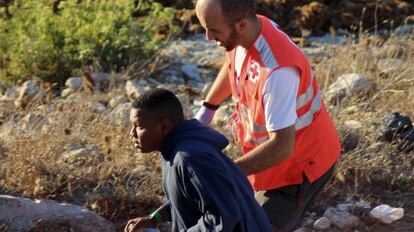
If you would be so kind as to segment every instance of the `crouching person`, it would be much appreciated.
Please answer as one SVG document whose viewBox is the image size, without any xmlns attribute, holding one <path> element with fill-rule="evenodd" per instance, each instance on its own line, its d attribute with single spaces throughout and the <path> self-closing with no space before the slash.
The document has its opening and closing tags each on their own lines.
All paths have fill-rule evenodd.
<svg viewBox="0 0 414 232">
<path fill-rule="evenodd" d="M 229 144 L 227 140 L 223 135 L 211 128 L 205 126 L 196 119 L 184 120 L 182 105 L 173 93 L 164 89 L 152 89 L 142 95 L 133 102 L 130 117 L 132 128 L 130 133 L 135 147 L 142 153 L 157 151 L 161 152 L 161 159 L 163 187 L 167 201 L 150 215 L 129 220 L 125 228 L 125 232 L 132 232 L 144 228 L 155 227 L 165 221 L 171 221 L 173 231 L 220 231 L 255 232 L 259 231 L 263 232 L 272 231 L 269 219 L 256 201 L 251 187 L 247 179 L 238 166 L 221 151 Z"/>
</svg>

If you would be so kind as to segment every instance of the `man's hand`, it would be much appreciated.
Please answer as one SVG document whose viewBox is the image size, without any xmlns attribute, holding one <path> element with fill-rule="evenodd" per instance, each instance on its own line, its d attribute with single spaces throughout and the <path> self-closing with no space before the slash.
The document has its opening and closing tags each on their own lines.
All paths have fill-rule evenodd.
<svg viewBox="0 0 414 232">
<path fill-rule="evenodd" d="M 124 232 L 136 232 L 140 229 L 149 228 L 155 228 L 156 226 L 156 222 L 155 218 L 151 218 L 147 216 L 148 217 L 140 217 L 133 219 L 129 220 L 126 226 L 125 227 Z"/>
</svg>

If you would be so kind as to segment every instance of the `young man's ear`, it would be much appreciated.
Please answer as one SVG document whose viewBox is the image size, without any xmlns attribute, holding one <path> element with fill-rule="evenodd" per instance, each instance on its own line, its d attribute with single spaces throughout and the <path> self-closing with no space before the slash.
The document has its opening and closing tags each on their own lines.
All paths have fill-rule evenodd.
<svg viewBox="0 0 414 232">
<path fill-rule="evenodd" d="M 171 122 L 168 118 L 164 117 L 163 116 L 160 120 L 160 124 L 162 133 L 166 135 L 167 134 L 169 133 L 172 127 L 172 123 Z"/>
<path fill-rule="evenodd" d="M 244 19 L 239 20 L 241 21 L 236 22 L 236 29 L 239 34 L 240 34 L 244 32 L 245 32 L 246 29 L 248 24 L 248 20 L 243 18 Z"/>
</svg>

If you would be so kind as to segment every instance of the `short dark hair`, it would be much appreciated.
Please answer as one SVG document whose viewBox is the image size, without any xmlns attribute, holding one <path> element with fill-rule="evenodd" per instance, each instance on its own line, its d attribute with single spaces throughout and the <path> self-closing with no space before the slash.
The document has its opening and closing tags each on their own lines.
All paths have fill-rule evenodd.
<svg viewBox="0 0 414 232">
<path fill-rule="evenodd" d="M 256 17 L 256 13 L 255 4 L 254 0 L 216 0 L 219 4 L 221 7 L 223 16 L 232 23 L 233 23 L 243 18 L 247 18 L 252 19 Z"/>
<path fill-rule="evenodd" d="M 177 124 L 184 120 L 183 108 L 180 102 L 174 93 L 166 89 L 160 88 L 154 88 L 144 93 L 134 100 L 132 104 L 132 108 L 138 109 L 139 108 L 144 108 L 152 112 L 156 112 L 169 119 L 174 123 Z"/>
</svg>

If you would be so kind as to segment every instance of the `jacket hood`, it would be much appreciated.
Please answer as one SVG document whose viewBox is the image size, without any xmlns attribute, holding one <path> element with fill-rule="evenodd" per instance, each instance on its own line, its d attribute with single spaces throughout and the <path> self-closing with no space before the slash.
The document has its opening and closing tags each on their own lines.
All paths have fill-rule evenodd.
<svg viewBox="0 0 414 232">
<path fill-rule="evenodd" d="M 204 125 L 196 119 L 191 119 L 189 120 L 185 120 L 174 128 L 167 137 L 162 144 L 160 150 L 166 160 L 172 151 L 173 151 L 177 144 L 182 142 L 185 140 L 190 140 L 195 144 L 189 144 L 196 147 L 197 141 L 201 142 L 208 143 L 212 146 L 222 151 L 229 143 L 225 136 L 220 133 L 212 128 Z"/>
</svg>

